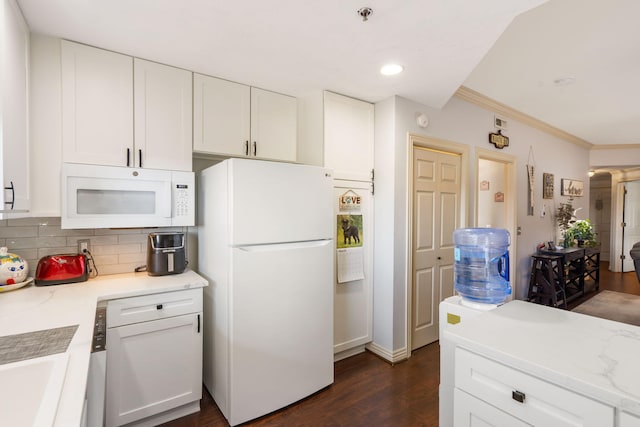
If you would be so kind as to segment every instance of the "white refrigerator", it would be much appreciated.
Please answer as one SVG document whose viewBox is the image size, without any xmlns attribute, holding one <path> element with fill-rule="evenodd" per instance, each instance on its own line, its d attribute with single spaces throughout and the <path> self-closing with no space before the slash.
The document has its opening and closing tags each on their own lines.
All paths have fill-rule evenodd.
<svg viewBox="0 0 640 427">
<path fill-rule="evenodd" d="M 302 165 L 244 159 L 228 159 L 200 172 L 198 183 L 198 270 L 210 281 L 204 292 L 204 384 L 231 425 L 236 425 L 261 416 L 297 401 L 333 383 L 333 296 L 335 220 L 333 214 L 331 173 L 324 168 Z"/>
</svg>

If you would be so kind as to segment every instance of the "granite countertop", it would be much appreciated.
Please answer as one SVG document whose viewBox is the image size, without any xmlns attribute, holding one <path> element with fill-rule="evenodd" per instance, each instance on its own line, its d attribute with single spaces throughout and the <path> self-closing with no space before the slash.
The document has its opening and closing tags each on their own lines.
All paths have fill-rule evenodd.
<svg viewBox="0 0 640 427">
<path fill-rule="evenodd" d="M 62 328 L 77 325 L 77 329 L 67 349 L 66 353 L 69 357 L 65 379 L 56 416 L 55 426 L 80 426 L 86 386 L 96 305 L 97 301 L 205 287 L 209 283 L 190 269 L 181 274 L 151 277 L 146 273 L 131 273 L 102 276 L 84 282 L 65 285 L 38 287 L 33 285 L 0 294 L 0 337 L 56 328 Z"/>
<path fill-rule="evenodd" d="M 444 336 L 455 344 L 537 377 L 559 385 L 567 389 L 599 400 L 634 414 L 640 417 L 640 365 L 638 358 L 640 351 L 640 327 L 589 316 L 521 301 L 513 301 L 474 318 L 473 322 L 463 322 L 445 329 Z"/>
</svg>

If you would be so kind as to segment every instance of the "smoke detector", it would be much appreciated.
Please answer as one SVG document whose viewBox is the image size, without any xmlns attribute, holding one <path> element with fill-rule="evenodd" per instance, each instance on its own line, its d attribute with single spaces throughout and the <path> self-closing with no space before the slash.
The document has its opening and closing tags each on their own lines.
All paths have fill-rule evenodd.
<svg viewBox="0 0 640 427">
<path fill-rule="evenodd" d="M 365 22 L 367 21 L 369 16 L 373 13 L 373 10 L 369 7 L 361 7 L 357 12 L 360 17 L 362 17 L 363 22 Z"/>
</svg>

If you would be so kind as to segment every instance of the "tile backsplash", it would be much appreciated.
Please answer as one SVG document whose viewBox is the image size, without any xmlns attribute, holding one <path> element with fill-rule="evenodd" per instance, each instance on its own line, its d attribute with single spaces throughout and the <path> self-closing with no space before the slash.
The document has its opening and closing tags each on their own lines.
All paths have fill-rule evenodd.
<svg viewBox="0 0 640 427">
<path fill-rule="evenodd" d="M 0 246 L 6 246 L 10 253 L 14 253 L 27 260 L 29 267 L 29 276 L 33 277 L 39 259 L 46 255 L 59 254 L 77 253 L 77 240 L 90 239 L 90 251 L 93 256 L 100 275 L 104 275 L 133 272 L 136 267 L 146 264 L 147 237 L 149 233 L 157 231 L 181 231 L 187 233 L 187 227 L 157 228 L 105 229 L 60 229 L 60 217 L 35 217 L 0 220 Z"/>
</svg>

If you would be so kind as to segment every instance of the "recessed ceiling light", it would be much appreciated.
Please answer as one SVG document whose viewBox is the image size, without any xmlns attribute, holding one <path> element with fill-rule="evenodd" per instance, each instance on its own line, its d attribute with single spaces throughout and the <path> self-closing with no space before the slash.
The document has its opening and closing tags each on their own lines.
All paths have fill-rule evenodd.
<svg viewBox="0 0 640 427">
<path fill-rule="evenodd" d="M 396 64 L 386 64 L 380 69 L 380 73 L 383 75 L 387 76 L 396 75 L 400 73 L 404 70 L 403 66 Z"/>
</svg>

